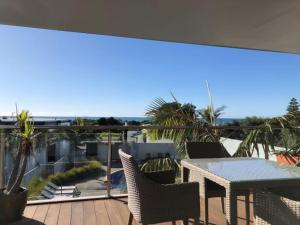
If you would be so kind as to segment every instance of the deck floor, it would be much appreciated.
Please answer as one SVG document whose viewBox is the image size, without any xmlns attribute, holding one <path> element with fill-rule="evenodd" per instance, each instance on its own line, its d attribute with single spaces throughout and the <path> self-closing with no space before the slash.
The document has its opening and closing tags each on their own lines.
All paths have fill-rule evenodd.
<svg viewBox="0 0 300 225">
<path fill-rule="evenodd" d="M 59 203 L 36 205 L 27 206 L 24 213 L 24 218 L 20 221 L 13 225 L 40 225 L 44 224 L 49 225 L 127 225 L 129 216 L 129 212 L 127 206 L 127 198 L 115 198 L 113 199 L 81 201 L 64 203 Z M 209 220 L 210 224 L 222 225 L 226 224 L 225 216 L 222 212 L 221 206 L 221 202 L 219 198 L 215 198 L 209 200 Z M 243 199 L 239 199 L 238 204 L 238 225 L 246 225 L 244 203 Z M 159 225 L 171 225 L 171 223 L 163 223 Z M 251 219 L 253 214 L 251 205 Z M 179 220 L 176 224 L 181 224 Z M 134 225 L 138 224 L 134 221 Z M 193 224 L 192 219 L 190 224 Z M 201 203 L 201 209 L 203 206 Z"/>
</svg>

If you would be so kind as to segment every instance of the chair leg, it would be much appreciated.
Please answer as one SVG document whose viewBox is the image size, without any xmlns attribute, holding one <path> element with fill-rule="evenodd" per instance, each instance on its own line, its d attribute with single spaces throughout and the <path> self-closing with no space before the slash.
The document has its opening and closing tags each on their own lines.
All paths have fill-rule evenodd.
<svg viewBox="0 0 300 225">
<path fill-rule="evenodd" d="M 133 214 L 130 212 L 129 218 L 128 225 L 132 225 L 133 221 Z"/>
<path fill-rule="evenodd" d="M 246 217 L 246 224 L 249 225 L 250 225 L 250 195 L 248 194 L 246 194 L 245 199 L 245 205 L 246 215 L 245 213 Z"/>
<path fill-rule="evenodd" d="M 225 211 L 225 202 L 224 197 L 221 197 L 222 210 L 223 214 L 227 213 Z"/>
<path fill-rule="evenodd" d="M 209 200 L 208 202 L 208 197 L 205 196 L 205 200 L 204 213 L 204 224 L 207 225 L 208 225 L 208 220 L 209 222 L 208 217 L 209 213 L 208 212 L 208 207 L 209 209 L 208 204 Z"/>
<path fill-rule="evenodd" d="M 188 219 L 183 219 L 183 225 L 188 225 Z"/>
</svg>

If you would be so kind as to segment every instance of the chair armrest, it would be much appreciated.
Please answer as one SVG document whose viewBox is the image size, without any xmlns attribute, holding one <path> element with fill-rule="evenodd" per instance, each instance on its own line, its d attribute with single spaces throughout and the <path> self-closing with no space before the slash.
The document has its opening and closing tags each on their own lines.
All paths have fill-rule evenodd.
<svg viewBox="0 0 300 225">
<path fill-rule="evenodd" d="M 144 172 L 144 175 L 148 178 L 157 183 L 162 184 L 170 184 L 175 183 L 175 179 L 176 175 L 174 170 L 169 170 L 165 171 L 149 172 Z"/>
</svg>

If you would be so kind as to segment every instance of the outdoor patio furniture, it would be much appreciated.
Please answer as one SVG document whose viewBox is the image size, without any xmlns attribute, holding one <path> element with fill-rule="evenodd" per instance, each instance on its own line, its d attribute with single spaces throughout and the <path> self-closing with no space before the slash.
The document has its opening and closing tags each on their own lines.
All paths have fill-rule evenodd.
<svg viewBox="0 0 300 225">
<path fill-rule="evenodd" d="M 190 159 L 201 158 L 222 158 L 231 157 L 231 156 L 224 147 L 221 143 L 217 142 L 186 142 L 185 145 L 188 156 Z"/>
<path fill-rule="evenodd" d="M 300 190 L 290 189 L 285 188 L 280 190 L 264 191 L 256 191 L 254 195 L 254 209 L 255 225 L 300 225 Z"/>
<path fill-rule="evenodd" d="M 218 159 L 187 159 L 181 161 L 183 181 L 188 180 L 188 170 L 196 170 L 200 175 L 202 183 L 200 190 L 202 196 L 204 196 L 207 189 L 207 180 L 210 180 L 224 187 L 226 191 L 226 217 L 228 225 L 237 225 L 237 196 L 240 191 L 254 190 L 290 187 L 292 188 L 299 187 L 300 181 L 300 170 L 298 167 L 286 165 L 282 165 L 269 160 L 250 158 L 222 158 Z"/>
<path fill-rule="evenodd" d="M 279 225 L 283 224 L 290 225 L 300 225 L 300 187 L 293 188 L 287 187 L 289 188 L 275 188 L 267 190 L 257 190 L 254 196 L 255 200 L 254 205 L 254 210 L 255 224 L 260 225 Z M 295 166 L 300 168 L 300 161 Z"/>
<path fill-rule="evenodd" d="M 176 174 L 175 170 L 165 170 L 167 171 L 150 172 L 144 172 L 145 176 L 155 182 L 161 184 L 170 184 L 175 183 Z"/>
<path fill-rule="evenodd" d="M 128 207 L 131 213 L 128 224 L 132 224 L 134 218 L 139 223 L 144 225 L 170 221 L 172 221 L 174 225 L 176 220 L 183 220 L 184 225 L 187 225 L 189 217 L 195 219 L 195 224 L 199 224 L 200 209 L 199 190 L 199 184 L 194 182 L 193 183 L 171 184 L 166 185 L 157 183 L 145 176 L 143 172 L 140 171 L 138 166 L 133 157 L 120 150 L 119 153 L 124 169 L 128 192 Z"/>
<path fill-rule="evenodd" d="M 80 196 L 81 192 L 78 190 L 76 186 L 58 186 L 51 182 L 50 181 L 44 189 L 48 191 L 50 193 L 54 195 L 73 195 L 71 196 L 76 197 Z"/>
<path fill-rule="evenodd" d="M 42 196 L 40 197 L 43 197 L 47 199 L 51 199 L 54 198 L 54 195 L 53 195 L 46 191 L 42 191 L 40 195 Z"/>
<path fill-rule="evenodd" d="M 186 149 L 189 159 L 210 158 L 223 158 L 230 157 L 230 155 L 220 142 L 186 142 Z M 201 196 L 205 199 L 204 219 L 204 223 L 208 224 L 208 219 L 209 215 L 208 208 L 209 210 L 208 203 L 208 199 L 213 198 L 220 197 L 222 206 L 223 213 L 225 213 L 225 206 L 224 199 L 226 196 L 225 188 L 218 184 L 209 180 L 206 183 L 206 190 L 205 195 Z M 198 172 L 194 170 L 189 170 L 189 181 L 196 181 L 200 182 L 200 193 L 201 191 L 201 187 L 204 188 L 203 183 L 201 183 L 201 176 Z M 237 193 L 240 195 L 245 196 L 245 200 L 247 220 L 247 224 L 250 224 L 249 214 L 249 196 L 250 194 L 248 190 Z"/>
<path fill-rule="evenodd" d="M 53 195 L 73 195 L 75 191 L 75 189 L 71 190 L 58 190 L 50 188 L 46 186 L 45 185 L 44 190 L 45 190 L 52 194 Z"/>
<path fill-rule="evenodd" d="M 52 188 L 58 190 L 62 190 L 60 189 L 65 190 L 72 190 L 76 188 L 76 186 L 58 186 L 52 182 L 48 182 L 48 184 L 47 185 Z"/>
</svg>

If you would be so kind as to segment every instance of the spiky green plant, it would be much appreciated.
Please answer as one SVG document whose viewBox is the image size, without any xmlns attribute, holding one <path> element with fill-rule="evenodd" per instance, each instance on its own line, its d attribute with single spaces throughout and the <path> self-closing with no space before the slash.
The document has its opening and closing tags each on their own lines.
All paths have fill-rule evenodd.
<svg viewBox="0 0 300 225">
<path fill-rule="evenodd" d="M 21 183 L 25 173 L 28 158 L 31 152 L 32 147 L 32 143 L 34 135 L 34 127 L 32 121 L 30 121 L 30 115 L 28 111 L 21 111 L 21 113 L 17 112 L 16 119 L 17 117 L 16 130 L 16 136 L 18 139 L 18 151 L 15 160 L 14 166 L 7 185 L 5 192 L 8 195 L 16 193 L 19 191 Z"/>
<path fill-rule="evenodd" d="M 179 162 L 178 164 L 177 160 L 170 158 L 159 158 L 157 159 L 153 159 L 149 160 L 141 166 L 141 170 L 145 172 L 149 172 L 165 170 L 175 170 L 177 173 L 180 167 Z"/>
<path fill-rule="evenodd" d="M 295 114 L 289 114 L 284 116 L 271 118 L 266 120 L 263 125 L 256 129 L 251 130 L 244 140 L 240 144 L 235 156 L 246 156 L 251 157 L 255 151 L 259 157 L 259 145 L 262 145 L 263 151 L 264 151 L 265 159 L 269 159 L 269 155 L 271 152 L 275 152 L 275 144 L 280 131 L 278 130 L 281 128 L 286 128 L 293 132 L 293 128 L 291 123 L 295 118 Z"/>
<path fill-rule="evenodd" d="M 280 134 L 281 141 L 280 144 L 284 147 L 284 151 L 280 150 L 278 150 L 274 151 L 274 154 L 279 155 L 291 156 L 295 156 L 299 157 L 300 155 L 300 144 L 298 141 L 297 135 L 293 132 L 292 132 L 288 129 L 283 129 Z"/>
</svg>

